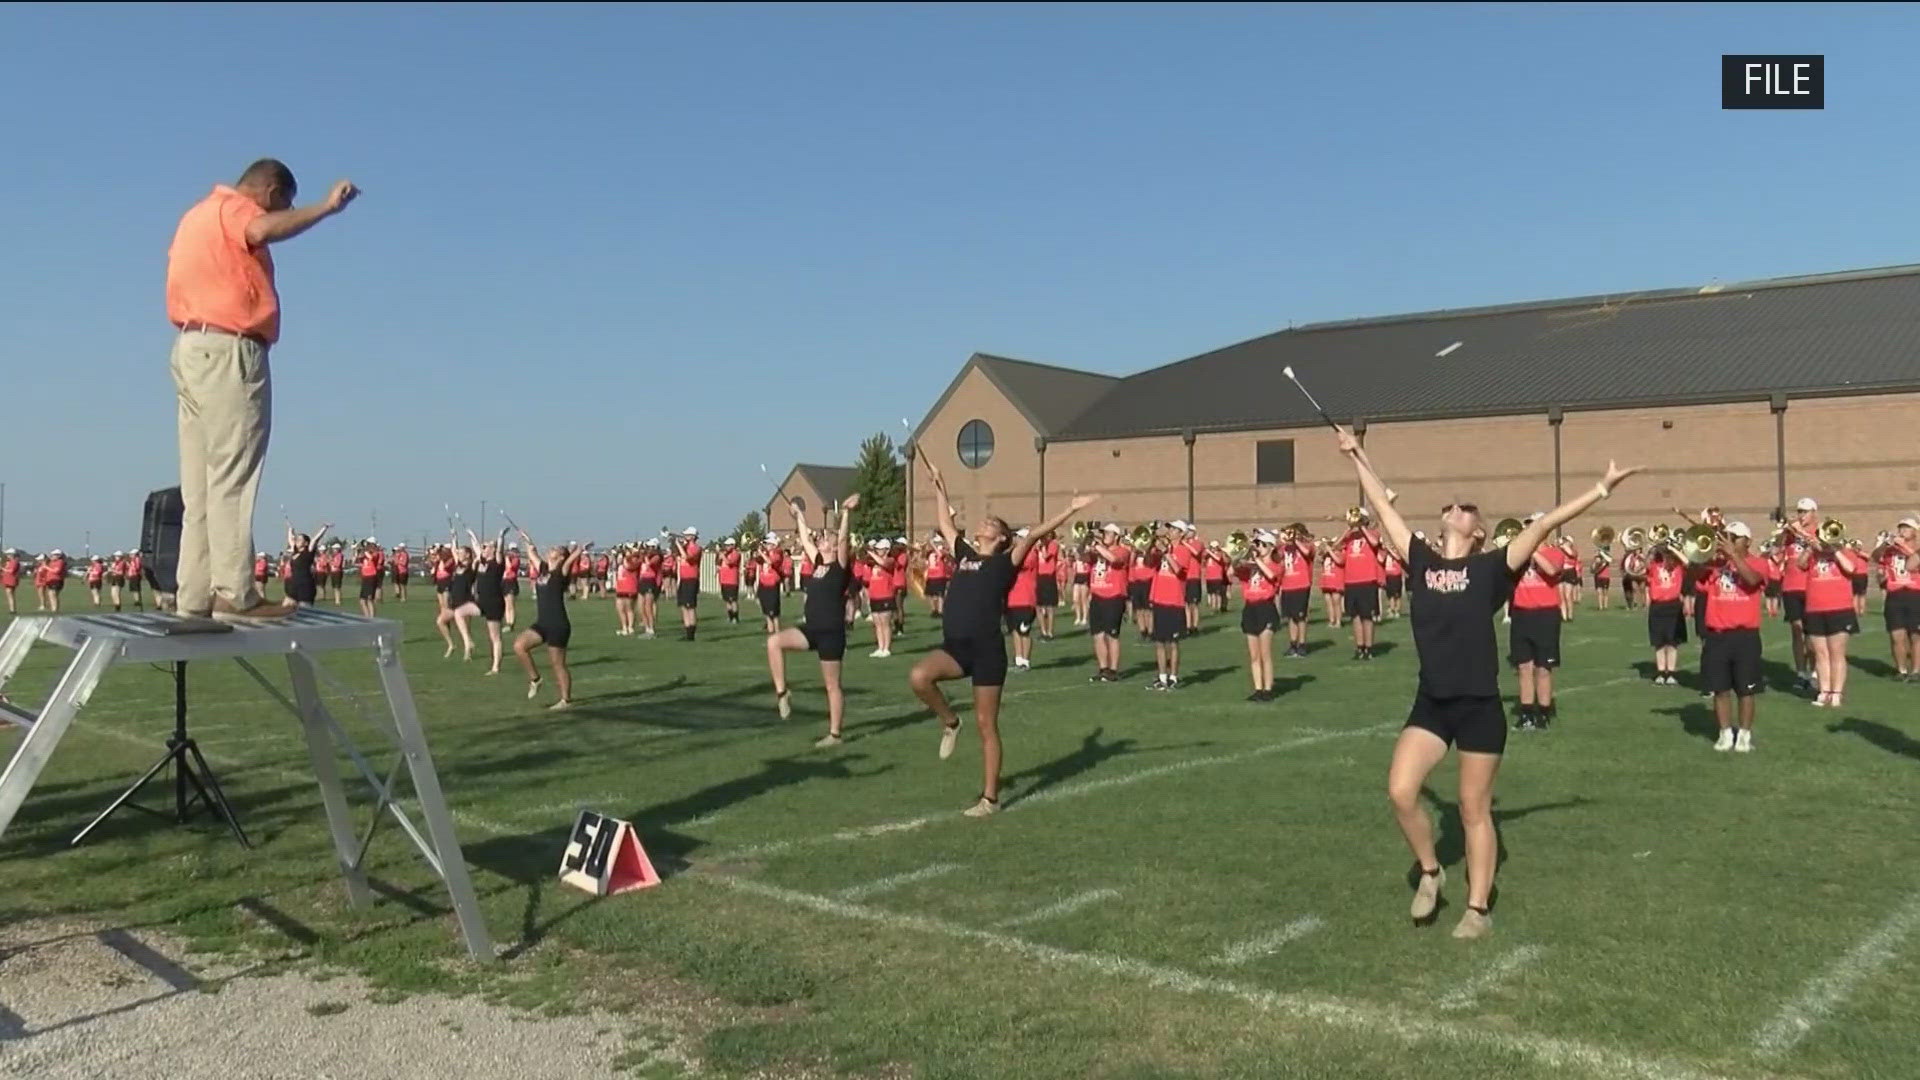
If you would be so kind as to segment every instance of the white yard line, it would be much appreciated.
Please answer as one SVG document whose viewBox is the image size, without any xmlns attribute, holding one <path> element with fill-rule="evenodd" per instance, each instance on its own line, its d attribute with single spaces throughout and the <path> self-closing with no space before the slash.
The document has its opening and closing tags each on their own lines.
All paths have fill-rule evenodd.
<svg viewBox="0 0 1920 1080">
<path fill-rule="evenodd" d="M 1258 1010 L 1290 1020 L 1321 1024 L 1371 1037 L 1387 1037 L 1411 1044 L 1435 1041 L 1523 1054 L 1555 1069 L 1576 1069 L 1607 1080 L 1723 1080 L 1716 1075 L 1684 1064 L 1562 1038 L 1521 1033 L 1427 1017 L 1404 1010 L 1327 995 L 1277 992 L 1137 959 L 1051 947 L 995 931 L 977 929 L 930 917 L 896 913 L 732 876 L 695 873 L 689 877 L 806 910 L 903 930 L 977 943 L 1054 968 L 1076 969 L 1142 981 L 1153 986 L 1188 994 L 1206 994 L 1232 998 Z"/>
<path fill-rule="evenodd" d="M 889 892 L 923 881 L 946 875 L 961 868 L 955 864 L 933 864 L 915 870 L 889 876 L 842 890 L 836 895 L 843 901 L 857 901 Z"/>
<path fill-rule="evenodd" d="M 1443 1010 L 1462 1010 L 1474 1006 L 1482 994 L 1510 978 L 1519 971 L 1537 961 L 1544 951 L 1542 947 L 1530 944 L 1521 946 L 1497 957 L 1482 970 L 1460 986 L 1440 999 L 1436 1006 Z"/>
<path fill-rule="evenodd" d="M 1373 735 L 1402 726 L 1397 721 L 1363 728 L 1340 731 L 1306 730 L 1298 737 L 1229 754 L 1187 759 L 1107 778 L 1065 784 L 1006 802 L 1004 813 L 1203 768 L 1233 764 L 1332 740 Z M 860 840 L 891 833 L 915 830 L 936 821 L 961 818 L 958 813 L 923 816 L 797 839 L 750 845 L 725 854 L 730 858 L 762 857 L 816 846 Z"/>
<path fill-rule="evenodd" d="M 1640 675 L 1628 675 L 1614 678 L 1597 683 L 1585 684 L 1564 688 L 1555 688 L 1555 698 L 1570 694 L 1599 689 L 1628 683 L 1645 681 Z"/>
<path fill-rule="evenodd" d="M 1295 920 L 1278 929 L 1232 946 L 1208 962 L 1213 965 L 1228 966 L 1237 966 L 1272 954 L 1289 944 L 1324 927 L 1324 921 L 1316 916 L 1306 916 Z"/>
<path fill-rule="evenodd" d="M 1902 945 L 1920 924 L 1920 895 L 1905 903 L 1829 968 L 1806 984 L 1801 993 L 1752 1036 L 1755 1052 L 1764 1057 L 1775 1057 L 1789 1051 L 1841 1004 L 1860 985 L 1891 963 Z"/>
<path fill-rule="evenodd" d="M 1000 928 L 1010 928 L 1058 918 L 1078 911 L 1099 902 L 1118 898 L 1120 894 L 1116 889 L 1102 888 L 1083 892 L 1027 913 L 1000 921 L 994 925 Z"/>
</svg>

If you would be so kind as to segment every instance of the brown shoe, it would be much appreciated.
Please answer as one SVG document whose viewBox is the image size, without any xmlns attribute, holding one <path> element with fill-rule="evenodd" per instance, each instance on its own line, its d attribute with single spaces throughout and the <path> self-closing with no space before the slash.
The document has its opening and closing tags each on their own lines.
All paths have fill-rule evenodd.
<svg viewBox="0 0 1920 1080">
<path fill-rule="evenodd" d="M 288 617 L 297 610 L 296 606 L 285 603 L 277 603 L 261 599 L 245 609 L 237 609 L 223 598 L 215 597 L 212 617 L 222 621 L 254 622 L 271 621 Z"/>
</svg>

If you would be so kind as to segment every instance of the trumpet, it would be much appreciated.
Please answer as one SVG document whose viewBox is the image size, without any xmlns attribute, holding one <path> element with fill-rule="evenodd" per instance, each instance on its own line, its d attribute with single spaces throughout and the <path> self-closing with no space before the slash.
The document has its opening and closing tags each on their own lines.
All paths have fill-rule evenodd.
<svg viewBox="0 0 1920 1080">
<path fill-rule="evenodd" d="M 1357 506 L 1350 506 L 1345 513 L 1345 521 L 1349 529 L 1358 528 L 1363 520 L 1363 512 L 1361 507 Z"/>
<path fill-rule="evenodd" d="M 1224 540 L 1222 547 L 1229 560 L 1234 563 L 1240 562 L 1248 555 L 1252 548 L 1252 540 L 1245 531 L 1234 531 Z"/>
<path fill-rule="evenodd" d="M 1151 547 L 1157 537 L 1158 529 L 1157 524 L 1149 523 L 1135 526 L 1127 536 L 1127 544 L 1138 553 L 1143 553 Z"/>
<path fill-rule="evenodd" d="M 1491 543 L 1495 548 L 1503 548 L 1507 546 L 1518 537 L 1525 527 L 1518 519 L 1512 518 L 1501 519 L 1497 524 L 1493 532 Z"/>
<path fill-rule="evenodd" d="M 1282 540 L 1287 543 L 1296 543 L 1302 539 L 1313 539 L 1312 533 L 1306 524 L 1298 521 L 1285 526 L 1282 531 Z"/>
<path fill-rule="evenodd" d="M 1084 545 L 1093 534 L 1093 524 L 1086 521 L 1076 521 L 1069 532 L 1072 542 L 1076 545 Z"/>
</svg>

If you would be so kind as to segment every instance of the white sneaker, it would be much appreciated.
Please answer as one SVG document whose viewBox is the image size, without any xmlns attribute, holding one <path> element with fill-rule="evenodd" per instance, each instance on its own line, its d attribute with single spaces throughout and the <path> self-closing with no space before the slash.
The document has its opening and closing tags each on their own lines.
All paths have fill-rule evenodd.
<svg viewBox="0 0 1920 1080">
<path fill-rule="evenodd" d="M 532 700 L 536 698 L 541 687 L 541 681 L 536 679 L 529 683 L 526 696 L 528 700 Z"/>
<path fill-rule="evenodd" d="M 1733 749 L 1735 745 L 1735 736 L 1732 728 L 1721 728 L 1714 746 L 1714 750 L 1724 752 Z"/>
<path fill-rule="evenodd" d="M 1016 658 L 1014 662 L 1014 668 L 1022 670 L 1030 670 L 1031 666 L 1029 661 L 1023 658 Z"/>
<path fill-rule="evenodd" d="M 959 725 L 949 727 L 943 727 L 939 749 L 939 759 L 944 760 L 950 758 L 956 748 Z"/>
<path fill-rule="evenodd" d="M 1743 730 L 1738 733 L 1734 746 L 1735 752 L 1746 753 L 1753 751 L 1752 734 L 1750 730 Z"/>
</svg>

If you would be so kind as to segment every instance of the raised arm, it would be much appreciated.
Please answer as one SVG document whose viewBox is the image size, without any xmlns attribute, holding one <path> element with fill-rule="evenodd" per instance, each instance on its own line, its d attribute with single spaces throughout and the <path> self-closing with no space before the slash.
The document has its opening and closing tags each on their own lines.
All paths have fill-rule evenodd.
<svg viewBox="0 0 1920 1080">
<path fill-rule="evenodd" d="M 328 533 L 332 526 L 331 522 L 323 524 L 313 536 L 310 545 L 310 550 L 317 550 L 320 546 L 324 538 Z M 289 545 L 291 548 L 291 541 Z"/>
<path fill-rule="evenodd" d="M 836 528 L 835 550 L 837 561 L 851 572 L 852 568 L 852 554 L 850 548 L 850 529 L 851 511 L 859 506 L 859 495 L 855 493 L 849 495 L 841 504 L 841 509 Z"/>
<path fill-rule="evenodd" d="M 1383 532 L 1391 549 L 1403 560 L 1408 559 L 1412 541 L 1411 532 L 1389 496 L 1385 485 L 1375 471 L 1367 454 L 1351 431 L 1345 428 L 1336 428 L 1338 443 L 1341 451 L 1352 459 L 1360 482 L 1367 497 L 1378 513 Z"/>
<path fill-rule="evenodd" d="M 954 522 L 949 498 L 942 475 L 926 454 L 918 455 L 925 465 L 933 485 L 936 499 L 936 523 L 949 551 L 955 551 L 959 534 Z"/>
<path fill-rule="evenodd" d="M 816 562 L 822 561 L 811 531 L 804 520 L 803 513 L 798 502 L 789 502 L 788 506 L 794 520 L 795 532 L 809 561 Z"/>
<path fill-rule="evenodd" d="M 1042 541 L 1051 535 L 1062 525 L 1097 500 L 1098 495 L 1081 495 L 1074 498 L 1067 508 L 1031 529 L 1028 536 L 1015 539 L 1010 554 L 1011 559 L 1015 566 L 1021 565 L 1033 545 Z"/>
<path fill-rule="evenodd" d="M 530 563 L 534 566 L 536 573 L 545 565 L 545 560 L 541 553 L 542 550 L 528 533 L 523 529 L 517 532 L 527 550 Z"/>
<path fill-rule="evenodd" d="M 341 211 L 357 196 L 358 190 L 350 181 L 342 180 L 335 183 L 325 198 L 308 206 L 264 213 L 248 222 L 246 229 L 246 239 L 249 246 L 257 247 L 293 238 L 304 232 L 320 221 Z"/>
<path fill-rule="evenodd" d="M 1605 476 L 1594 487 L 1549 512 L 1542 518 L 1527 526 L 1506 548 L 1507 562 L 1510 569 L 1517 572 L 1523 569 L 1541 544 L 1564 524 L 1572 520 L 1601 500 L 1610 497 L 1614 487 L 1623 480 L 1641 471 L 1641 467 L 1621 468 L 1610 460 Z"/>
</svg>

